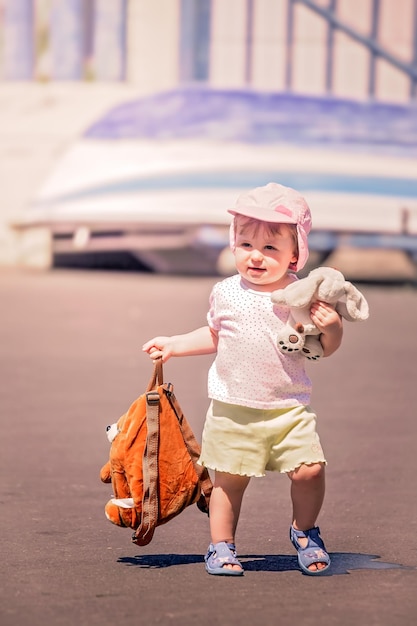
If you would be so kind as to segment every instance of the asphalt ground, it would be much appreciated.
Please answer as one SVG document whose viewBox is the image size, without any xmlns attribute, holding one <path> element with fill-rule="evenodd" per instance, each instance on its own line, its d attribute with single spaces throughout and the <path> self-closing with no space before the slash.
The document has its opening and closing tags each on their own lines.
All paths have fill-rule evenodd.
<svg viewBox="0 0 417 626">
<path fill-rule="evenodd" d="M 329 574 L 318 579 L 302 575 L 287 534 L 290 520 L 289 480 L 274 474 L 251 482 L 244 501 L 237 541 L 246 574 L 241 578 L 213 577 L 205 573 L 203 558 L 209 539 L 207 518 L 194 505 L 156 532 L 153 541 L 143 549 L 130 542 L 131 531 L 114 526 L 103 515 L 112 488 L 99 482 L 99 470 L 108 458 L 109 445 L 104 432 L 145 388 L 152 370 L 150 359 L 140 351 L 142 343 L 155 334 L 179 333 L 204 324 L 209 291 L 216 278 L 163 276 L 137 273 L 56 270 L 45 273 L 22 273 L 4 270 L 0 274 L 0 372 L 1 376 L 0 519 L 1 576 L 0 593 L 0 625 L 5 626 L 36 626 L 182 624 L 302 625 L 408 626 L 417 623 L 417 548 L 415 375 L 417 291 L 408 285 L 359 285 L 370 302 L 371 316 L 367 323 L 345 324 L 344 346 L 332 357 L 308 366 L 314 384 L 313 405 L 319 416 L 319 431 L 328 457 L 327 495 L 319 523 L 333 562 Z M 164 378 L 174 384 L 176 395 L 198 438 L 207 406 L 206 376 L 211 357 L 190 357 L 168 361 Z"/>
</svg>

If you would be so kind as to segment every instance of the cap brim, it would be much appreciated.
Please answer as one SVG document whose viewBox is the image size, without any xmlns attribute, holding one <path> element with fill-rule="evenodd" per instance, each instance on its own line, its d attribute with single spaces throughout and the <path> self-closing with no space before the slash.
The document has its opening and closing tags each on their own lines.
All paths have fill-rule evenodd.
<svg viewBox="0 0 417 626">
<path fill-rule="evenodd" d="M 239 215 L 271 223 L 279 223 L 296 224 L 297 222 L 291 217 L 277 211 L 272 211 L 271 209 L 255 208 L 247 207 L 249 208 L 238 209 L 240 210 L 232 209 L 228 209 L 228 212 L 234 216 Z"/>
</svg>

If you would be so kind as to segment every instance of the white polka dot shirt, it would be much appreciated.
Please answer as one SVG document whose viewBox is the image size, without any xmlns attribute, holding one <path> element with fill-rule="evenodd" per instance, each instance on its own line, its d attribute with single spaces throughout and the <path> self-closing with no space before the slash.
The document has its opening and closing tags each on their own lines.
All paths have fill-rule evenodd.
<svg viewBox="0 0 417 626">
<path fill-rule="evenodd" d="M 240 275 L 235 275 L 215 284 L 210 297 L 210 309 L 207 317 L 208 323 L 218 334 L 218 346 L 216 358 L 209 371 L 208 384 L 208 394 L 210 398 L 227 403 L 262 409 L 283 408 L 310 404 L 311 382 L 305 371 L 305 358 L 301 353 L 286 355 L 282 354 L 277 348 L 277 333 L 287 321 L 289 314 L 289 307 L 274 305 L 271 300 L 271 293 L 251 290 L 241 281 Z"/>
</svg>

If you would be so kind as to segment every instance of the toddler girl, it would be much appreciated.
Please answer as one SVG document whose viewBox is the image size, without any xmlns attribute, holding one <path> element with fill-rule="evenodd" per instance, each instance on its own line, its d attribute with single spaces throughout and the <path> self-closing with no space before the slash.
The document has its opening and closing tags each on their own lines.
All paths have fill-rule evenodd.
<svg viewBox="0 0 417 626">
<path fill-rule="evenodd" d="M 289 307 L 273 305 L 270 292 L 284 288 L 297 279 L 295 272 L 302 269 L 308 258 L 308 236 L 311 226 L 310 210 L 304 198 L 293 189 L 272 182 L 239 196 L 235 208 L 228 210 L 234 216 L 231 228 L 231 246 L 234 254 L 237 274 L 218 282 L 212 290 L 207 325 L 183 335 L 155 337 L 144 344 L 143 349 L 151 358 L 166 361 L 169 357 L 217 353 L 208 375 L 208 394 L 211 401 L 203 431 L 200 463 L 215 472 L 214 487 L 210 504 L 210 524 L 211 540 L 205 559 L 207 573 L 217 575 L 243 575 L 243 569 L 236 552 L 235 537 L 243 495 L 251 477 L 263 476 L 267 470 L 285 473 L 290 479 L 293 511 L 290 538 L 297 551 L 299 565 L 307 575 L 320 575 L 329 568 L 330 560 L 316 523 L 323 502 L 325 489 L 325 458 L 316 429 L 316 416 L 310 407 L 311 383 L 305 371 L 306 358 L 300 353 L 282 354 L 277 347 L 276 336 L 289 317 Z M 326 357 L 340 346 L 342 338 L 342 320 L 332 306 L 323 302 L 315 302 L 311 308 L 311 319 L 321 332 L 320 339 Z"/>
</svg>

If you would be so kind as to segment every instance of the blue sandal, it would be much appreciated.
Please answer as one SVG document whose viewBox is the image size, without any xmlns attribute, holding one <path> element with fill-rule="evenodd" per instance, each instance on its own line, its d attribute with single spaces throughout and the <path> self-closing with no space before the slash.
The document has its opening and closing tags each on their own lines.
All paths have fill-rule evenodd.
<svg viewBox="0 0 417 626">
<path fill-rule="evenodd" d="M 291 526 L 290 529 L 290 539 L 298 553 L 298 562 L 300 567 L 305 574 L 314 576 L 322 574 L 328 570 L 330 566 L 330 558 L 327 552 L 323 541 L 320 536 L 320 530 L 318 526 L 305 531 L 298 530 Z M 308 569 L 313 563 L 325 563 L 327 566 L 321 569 L 313 570 Z M 306 538 L 308 541 L 307 545 L 303 548 L 299 543 L 298 538 Z"/>
<path fill-rule="evenodd" d="M 209 574 L 218 575 L 241 576 L 244 572 L 241 564 L 237 558 L 235 545 L 230 543 L 222 542 L 209 545 L 207 553 L 204 558 L 205 562 L 206 570 Z M 240 570 L 227 568 L 223 567 L 226 565 L 237 565 L 241 568 Z"/>
</svg>

